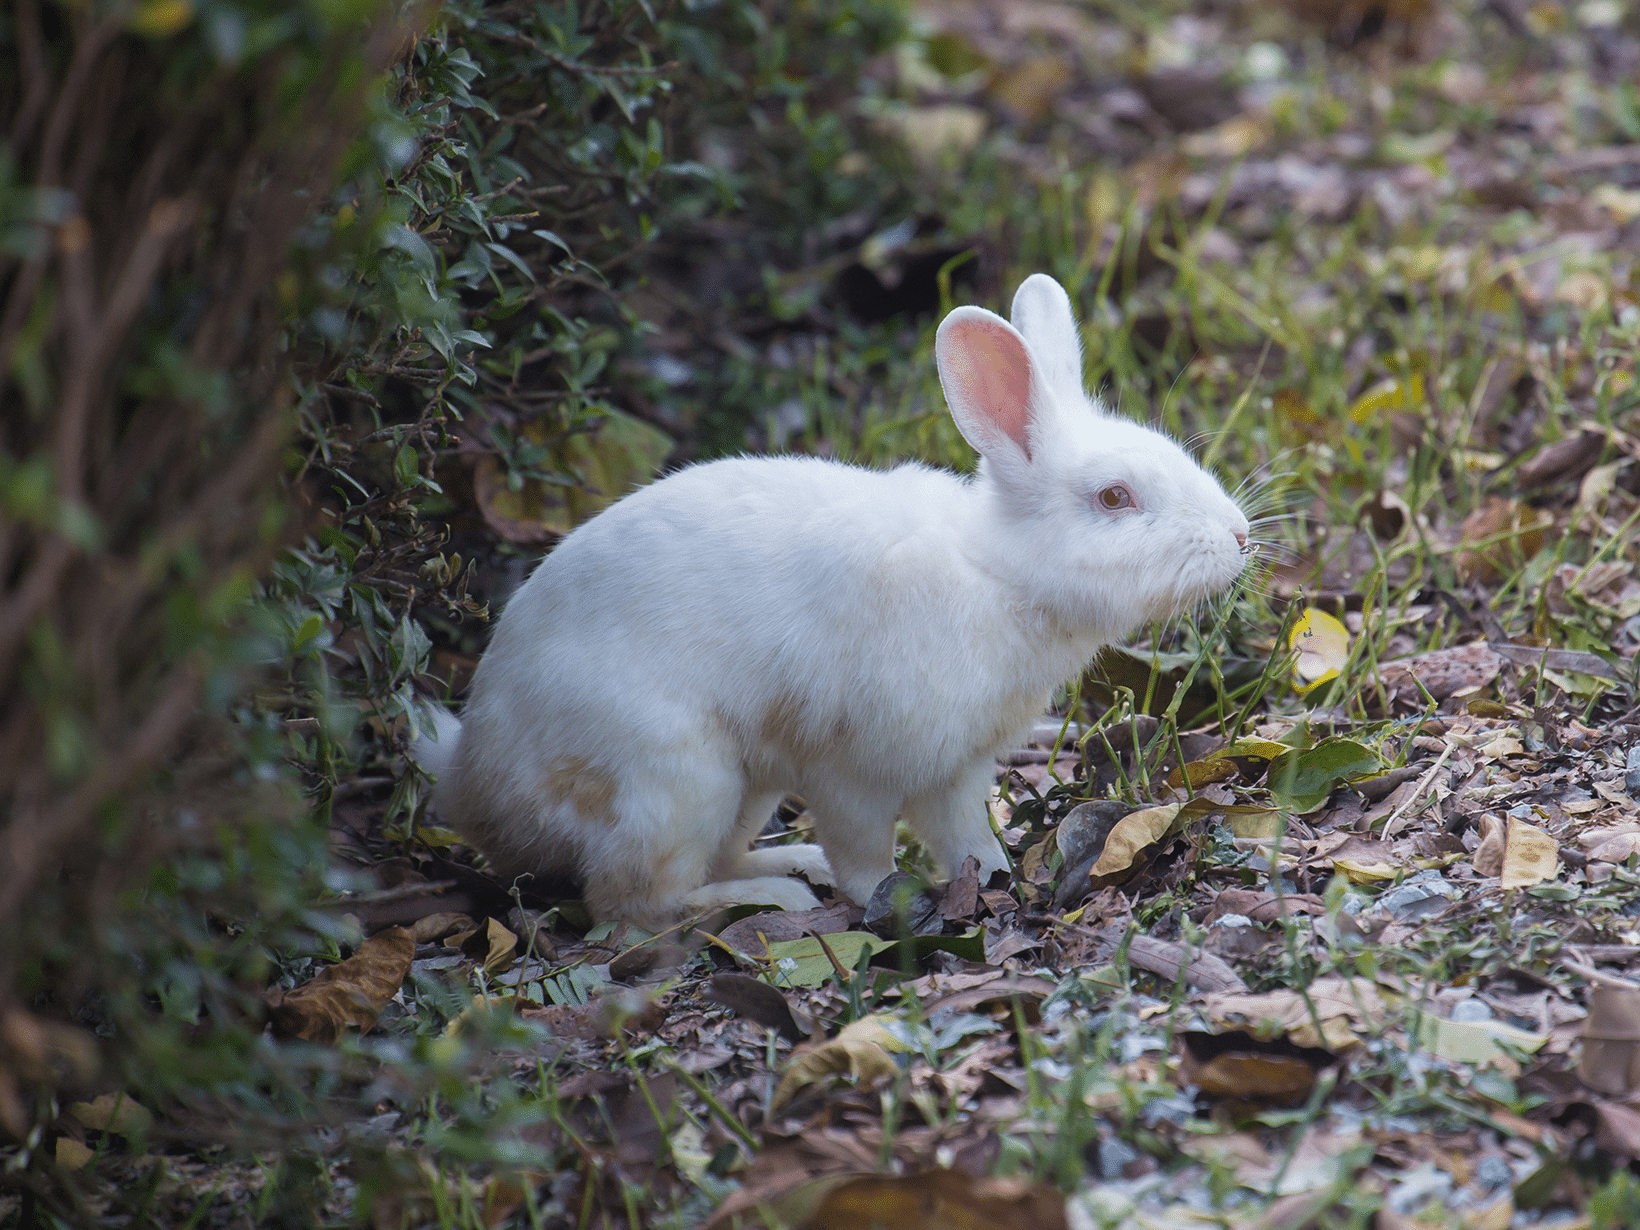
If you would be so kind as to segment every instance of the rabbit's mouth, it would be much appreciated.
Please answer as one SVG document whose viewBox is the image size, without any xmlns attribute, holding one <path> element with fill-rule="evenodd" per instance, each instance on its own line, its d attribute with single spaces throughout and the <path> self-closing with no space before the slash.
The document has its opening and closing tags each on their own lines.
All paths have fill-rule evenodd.
<svg viewBox="0 0 1640 1230">
<path fill-rule="evenodd" d="M 1222 559 L 1217 557 L 1203 563 L 1199 570 L 1180 578 L 1172 593 L 1157 604 L 1164 609 L 1152 615 L 1153 619 L 1166 619 L 1182 616 L 1221 596 L 1234 587 L 1258 551 L 1258 544 L 1248 543 L 1238 547 L 1234 553 Z"/>
</svg>

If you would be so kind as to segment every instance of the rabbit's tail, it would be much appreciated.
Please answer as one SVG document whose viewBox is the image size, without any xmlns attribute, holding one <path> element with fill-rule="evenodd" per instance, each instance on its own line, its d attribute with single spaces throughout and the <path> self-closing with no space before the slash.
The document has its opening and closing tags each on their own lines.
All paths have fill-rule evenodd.
<svg viewBox="0 0 1640 1230">
<path fill-rule="evenodd" d="M 429 705 L 422 711 L 429 720 L 411 743 L 410 754 L 425 772 L 436 778 L 444 778 L 453 764 L 461 736 L 462 726 L 460 720 L 441 706 Z"/>
</svg>

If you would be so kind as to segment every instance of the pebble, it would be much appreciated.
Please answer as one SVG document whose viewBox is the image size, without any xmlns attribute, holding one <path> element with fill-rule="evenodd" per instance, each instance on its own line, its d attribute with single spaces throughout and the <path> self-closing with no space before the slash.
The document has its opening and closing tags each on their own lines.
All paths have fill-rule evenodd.
<svg viewBox="0 0 1640 1230">
<path fill-rule="evenodd" d="M 1514 1181 L 1514 1173 L 1507 1160 L 1499 1154 L 1488 1154 L 1475 1168 L 1474 1173 L 1476 1181 L 1490 1191 Z"/>
<path fill-rule="evenodd" d="M 1113 1137 L 1108 1137 L 1099 1141 L 1098 1150 L 1098 1157 L 1101 1176 L 1106 1182 L 1114 1182 L 1123 1178 L 1125 1167 L 1141 1160 L 1141 1156 L 1135 1148 Z"/>
<path fill-rule="evenodd" d="M 1624 782 L 1626 791 L 1633 797 L 1640 799 L 1640 742 L 1630 747 L 1627 753 Z"/>
<path fill-rule="evenodd" d="M 1383 894 L 1378 900 L 1379 907 L 1388 911 L 1400 921 L 1444 909 L 1448 901 L 1456 895 L 1456 891 L 1450 883 L 1436 873 L 1424 873 Z"/>
<path fill-rule="evenodd" d="M 1452 1021 L 1465 1022 L 1474 1022 L 1487 1021 L 1493 1019 L 1493 1013 L 1489 1006 L 1481 1000 L 1471 998 L 1461 1001 L 1453 1007 L 1451 1017 Z"/>
</svg>

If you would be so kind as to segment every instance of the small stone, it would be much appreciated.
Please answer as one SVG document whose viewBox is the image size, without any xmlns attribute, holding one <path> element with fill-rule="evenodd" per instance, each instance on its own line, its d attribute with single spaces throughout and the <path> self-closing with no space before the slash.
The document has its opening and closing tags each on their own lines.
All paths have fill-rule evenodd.
<svg viewBox="0 0 1640 1230">
<path fill-rule="evenodd" d="M 1449 883 L 1441 879 L 1440 884 L 1407 882 L 1383 894 L 1378 900 L 1379 907 L 1388 911 L 1400 922 L 1438 912 L 1446 907 L 1453 891 Z"/>
<path fill-rule="evenodd" d="M 1507 1160 L 1499 1154 L 1488 1154 L 1475 1168 L 1474 1174 L 1477 1182 L 1490 1191 L 1514 1181 L 1514 1174 Z"/>
<path fill-rule="evenodd" d="M 1493 1014 L 1489 1006 L 1481 1000 L 1471 998 L 1459 1002 L 1453 1007 L 1451 1018 L 1454 1021 L 1471 1023 L 1492 1020 Z"/>
<path fill-rule="evenodd" d="M 1115 1182 L 1123 1178 L 1126 1167 L 1141 1160 L 1141 1156 L 1135 1148 L 1112 1136 L 1100 1140 L 1098 1147 L 1099 1168 L 1102 1178 L 1108 1182 Z"/>
<path fill-rule="evenodd" d="M 1624 783 L 1626 791 L 1633 797 L 1640 799 L 1640 742 L 1628 748 Z"/>
</svg>

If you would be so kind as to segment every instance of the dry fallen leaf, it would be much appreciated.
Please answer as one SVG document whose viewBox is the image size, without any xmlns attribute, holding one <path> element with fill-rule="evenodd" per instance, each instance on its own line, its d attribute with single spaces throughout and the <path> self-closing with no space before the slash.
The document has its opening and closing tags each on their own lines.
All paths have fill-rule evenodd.
<svg viewBox="0 0 1640 1230">
<path fill-rule="evenodd" d="M 1455 564 L 1460 577 L 1468 583 L 1491 583 L 1521 566 L 1542 548 L 1554 517 L 1513 500 L 1496 497 L 1464 519 L 1460 527 Z"/>
<path fill-rule="evenodd" d="M 285 993 L 269 1012 L 274 1037 L 324 1043 L 335 1042 L 346 1028 L 367 1032 L 375 1023 L 381 1011 L 399 990 L 410 968 L 416 946 L 412 933 L 405 927 L 387 928 L 364 941 L 350 958 L 325 970 L 305 984 Z"/>
<path fill-rule="evenodd" d="M 1189 1030 L 1181 1034 L 1184 1051 L 1176 1079 L 1182 1085 L 1196 1087 L 1206 1096 L 1224 1104 L 1236 1119 L 1275 1106 L 1302 1105 L 1314 1088 L 1321 1068 L 1334 1064 L 1335 1056 L 1322 1050 L 1305 1052 L 1282 1040 L 1264 1041 L 1238 1030 L 1223 1035 Z"/>
<path fill-rule="evenodd" d="M 1314 852 L 1317 861 L 1331 860 L 1333 868 L 1356 884 L 1370 884 L 1394 880 L 1406 870 L 1405 865 L 1397 855 L 1394 843 L 1349 833 L 1327 834 Z"/>
<path fill-rule="evenodd" d="M 905 1045 L 884 1027 L 884 1022 L 892 1018 L 872 1014 L 846 1025 L 835 1038 L 811 1047 L 800 1047 L 795 1050 L 771 1102 L 771 1110 L 783 1107 L 802 1089 L 834 1075 L 848 1075 L 854 1082 L 868 1084 L 898 1071 L 898 1066 L 890 1053 L 905 1050 Z"/>
<path fill-rule="evenodd" d="M 19 1140 L 27 1134 L 32 1117 L 23 1099 L 23 1086 L 47 1083 L 63 1090 L 88 1081 L 97 1068 L 99 1056 L 95 1039 L 79 1027 L 46 1019 L 14 1007 L 0 1013 L 0 1129 Z"/>
<path fill-rule="evenodd" d="M 1305 1130 L 1292 1148 L 1281 1147 L 1251 1131 L 1209 1134 L 1181 1140 L 1182 1151 L 1198 1160 L 1215 1163 L 1233 1173 L 1238 1184 L 1258 1192 L 1290 1196 L 1335 1184 L 1342 1165 L 1352 1168 L 1363 1163 L 1358 1152 L 1364 1142 L 1357 1132 L 1331 1130 L 1315 1124 Z M 1252 1230 L 1257 1227 L 1294 1229 L 1315 1224 L 1310 1217 L 1297 1220 L 1236 1222 L 1237 1230 Z"/>
<path fill-rule="evenodd" d="M 828 1191 L 806 1223 L 807 1230 L 863 1230 L 874 1225 L 891 1226 L 898 1230 L 1060 1230 L 1067 1225 L 1063 1196 L 1054 1188 L 1022 1178 L 974 1177 L 957 1170 L 935 1170 L 911 1176 L 875 1175 L 850 1179 Z"/>
<path fill-rule="evenodd" d="M 432 943 L 457 933 L 471 933 L 476 927 L 474 920 L 466 914 L 446 912 L 428 915 L 416 921 L 413 928 L 413 936 L 417 944 Z"/>
<path fill-rule="evenodd" d="M 1584 833 L 1579 840 L 1586 845 L 1588 861 L 1616 864 L 1624 863 L 1640 849 L 1640 831 L 1614 833 L 1609 830 L 1598 831 L 1600 841 L 1590 846 L 1587 840 L 1596 833 Z"/>
<path fill-rule="evenodd" d="M 67 1114 L 88 1130 L 108 1132 L 127 1137 L 144 1135 L 152 1128 L 153 1118 L 149 1111 L 127 1095 L 109 1093 L 101 1095 L 89 1102 L 74 1102 L 67 1107 Z"/>
<path fill-rule="evenodd" d="M 982 109 L 961 103 L 948 103 L 928 106 L 898 107 L 887 110 L 876 121 L 886 134 L 901 141 L 914 160 L 925 169 L 936 169 L 947 156 L 965 157 L 973 151 L 984 137 L 989 121 L 987 113 Z"/>
<path fill-rule="evenodd" d="M 1559 867 L 1558 844 L 1552 836 L 1540 828 L 1512 818 L 1509 822 L 1505 835 L 1505 848 L 1500 883 L 1504 889 L 1524 887 L 1555 878 Z"/>
<path fill-rule="evenodd" d="M 464 938 L 450 941 L 462 949 L 464 954 L 480 964 L 487 973 L 496 973 L 504 970 L 513 963 L 518 943 L 516 935 L 492 917 L 487 919 L 484 925 Z"/>
<path fill-rule="evenodd" d="M 65 1136 L 57 1139 L 54 1148 L 54 1159 L 57 1165 L 68 1170 L 76 1170 L 81 1168 L 95 1156 L 95 1152 L 85 1144 L 70 1137 Z"/>
<path fill-rule="evenodd" d="M 1322 1048 L 1337 1053 L 1360 1044 L 1363 1036 L 1377 1030 L 1386 1019 L 1389 1011 L 1376 984 L 1362 976 L 1348 979 L 1332 977 L 1315 980 L 1304 994 L 1288 988 L 1255 994 L 1209 994 L 1204 1001 L 1204 1014 L 1220 1029 L 1245 1029 L 1259 1039 L 1284 1036 L 1297 1046 Z"/>
<path fill-rule="evenodd" d="M 1553 837 L 1540 828 L 1511 817 L 1506 823 L 1495 816 L 1483 815 L 1479 821 L 1483 839 L 1472 856 L 1472 865 L 1478 875 L 1499 877 L 1502 888 L 1526 887 L 1554 878 L 1559 870 L 1558 845 Z"/>
<path fill-rule="evenodd" d="M 1500 673 L 1504 659 L 1483 642 L 1467 645 L 1453 646 L 1423 654 L 1382 662 L 1379 668 L 1379 683 L 1390 701 L 1417 708 L 1423 708 L 1425 690 L 1438 701 L 1471 695 L 1490 684 Z"/>
<path fill-rule="evenodd" d="M 1132 869 L 1145 849 L 1162 841 L 1170 832 L 1181 808 L 1180 803 L 1136 810 L 1121 818 L 1112 829 L 1098 858 L 1089 871 L 1090 882 L 1095 889 L 1121 881 L 1126 873 Z"/>
<path fill-rule="evenodd" d="M 990 95 L 993 100 L 1017 119 L 1026 122 L 1036 122 L 1049 114 L 1059 93 L 1070 83 L 1073 74 L 1069 61 L 1063 56 L 1050 55 L 1033 58 L 1000 72 L 990 87 Z"/>
<path fill-rule="evenodd" d="M 665 1021 L 666 1001 L 641 988 L 608 987 L 603 994 L 584 1004 L 518 1006 L 514 996 L 494 997 L 476 997 L 472 1006 L 463 1012 L 458 1021 L 494 1009 L 516 1008 L 520 1019 L 545 1026 L 558 1038 L 613 1039 L 617 1032 L 630 1041 L 650 1034 Z"/>
<path fill-rule="evenodd" d="M 482 1215 L 485 1226 L 498 1226 L 505 1222 L 526 1203 L 529 1194 L 551 1179 L 552 1175 L 526 1170 L 515 1172 L 504 1172 L 491 1175 L 482 1188 Z"/>
</svg>

